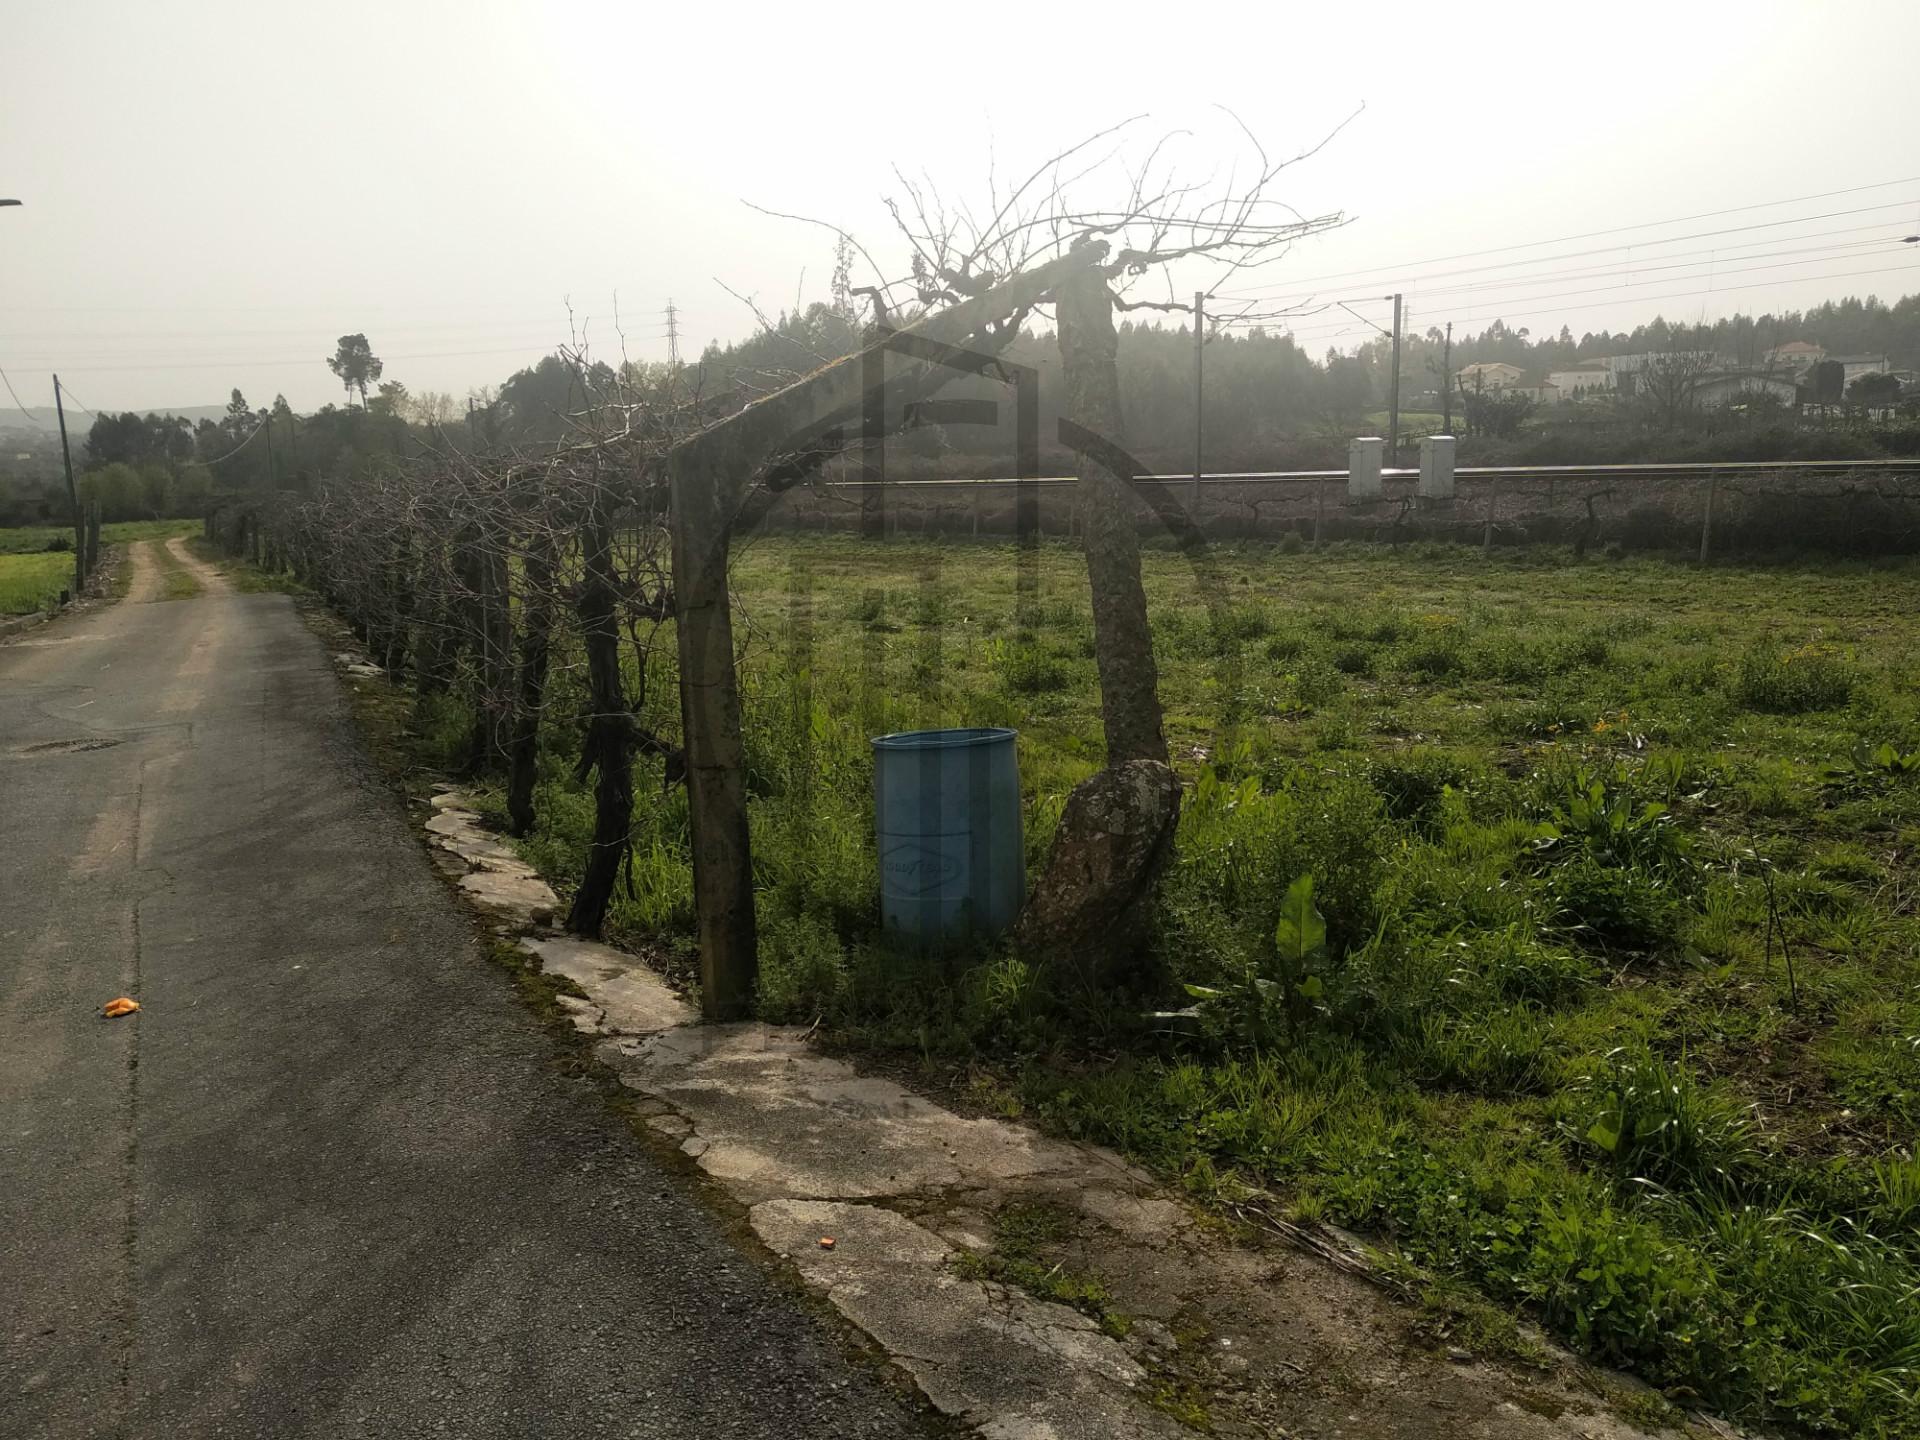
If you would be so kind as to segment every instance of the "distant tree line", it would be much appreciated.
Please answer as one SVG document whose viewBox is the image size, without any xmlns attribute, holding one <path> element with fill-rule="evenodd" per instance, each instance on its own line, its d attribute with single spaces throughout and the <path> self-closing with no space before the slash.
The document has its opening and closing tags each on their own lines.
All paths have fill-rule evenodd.
<svg viewBox="0 0 1920 1440">
<path fill-rule="evenodd" d="M 343 335 L 326 363 L 343 387 L 344 403 L 297 415 L 282 396 L 256 409 L 236 388 L 219 419 L 128 413 L 100 415 L 74 449 L 83 495 L 100 499 L 107 520 L 202 514 L 222 496 L 285 490 L 310 494 L 318 481 L 423 450 L 541 445 L 565 436 L 587 393 L 604 393 L 616 367 L 554 354 L 462 399 L 389 380 L 366 334 Z M 1602 355 L 1710 352 L 1758 370 L 1776 345 L 1808 339 L 1834 354 L 1884 354 L 1894 370 L 1920 368 L 1920 294 L 1888 303 L 1852 297 L 1801 311 L 1735 316 L 1695 327 L 1660 319 L 1624 332 L 1535 334 L 1499 321 L 1448 342 L 1441 328 L 1410 329 L 1402 341 L 1401 394 L 1415 432 L 1435 428 L 1427 412 L 1446 408 L 1468 462 L 1687 457 L 1785 458 L 1791 454 L 1911 453 L 1920 449 L 1920 422 L 1854 426 L 1844 434 L 1792 432 L 1778 402 L 1756 399 L 1737 416 L 1687 415 L 1655 398 L 1609 422 L 1550 423 L 1523 397 L 1442 393 L 1460 368 L 1483 360 L 1512 364 L 1533 377 Z M 1377 336 L 1350 353 L 1327 350 L 1317 358 L 1278 326 L 1212 332 L 1204 345 L 1204 460 L 1210 470 L 1305 468 L 1342 464 L 1347 438 L 1382 426 L 1391 380 L 1391 344 Z M 860 346 L 878 331 L 841 258 L 828 299 L 768 319 L 757 333 L 731 346 L 715 345 L 673 377 L 657 364 L 617 367 L 628 384 L 684 386 L 715 413 L 747 402 Z M 1193 341 L 1189 328 L 1128 322 L 1118 329 L 1125 442 L 1148 466 L 1177 473 L 1193 464 Z M 931 425 L 890 442 L 893 473 L 969 475 L 1005 468 L 1014 450 L 1011 404 L 1001 404 L 995 426 Z M 55 440 L 15 429 L 0 450 L 0 525 L 61 523 L 69 509 Z M 1032 326 L 1006 350 L 1003 362 L 1039 371 L 1044 467 L 1070 469 L 1070 458 L 1055 447 L 1060 357 L 1052 331 Z M 1807 377 L 1820 410 L 1870 411 L 1885 419 L 1916 401 L 1884 375 L 1842 383 L 1839 366 L 1827 364 Z M 957 383 L 952 395 L 1005 401 L 1006 389 L 989 375 Z"/>
</svg>

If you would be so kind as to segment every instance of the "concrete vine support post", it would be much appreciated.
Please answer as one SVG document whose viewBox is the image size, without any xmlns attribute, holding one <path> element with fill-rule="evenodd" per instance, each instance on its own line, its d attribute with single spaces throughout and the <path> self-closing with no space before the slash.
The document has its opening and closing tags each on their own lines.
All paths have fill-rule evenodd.
<svg viewBox="0 0 1920 1440">
<path fill-rule="evenodd" d="M 1710 560 L 1713 521 L 1719 483 L 1719 471 L 1711 472 L 1702 523 L 1699 546 L 1699 565 L 1706 566 Z"/>
<path fill-rule="evenodd" d="M 680 447 L 670 459 L 670 494 L 676 626 L 703 1009 L 708 1020 L 735 1020 L 749 1013 L 757 970 L 757 928 L 754 909 L 740 697 L 735 669 L 727 575 L 732 509 L 727 500 L 743 486 L 751 466 L 716 430 L 714 440 Z"/>
</svg>

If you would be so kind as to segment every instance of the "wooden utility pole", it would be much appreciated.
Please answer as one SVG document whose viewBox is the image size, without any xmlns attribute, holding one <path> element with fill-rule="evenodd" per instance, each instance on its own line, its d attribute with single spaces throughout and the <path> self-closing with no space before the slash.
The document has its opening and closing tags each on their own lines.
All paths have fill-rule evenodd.
<svg viewBox="0 0 1920 1440">
<path fill-rule="evenodd" d="M 1443 432 L 1450 435 L 1453 431 L 1451 416 L 1451 403 L 1453 391 L 1453 382 L 1451 368 L 1451 340 L 1452 322 L 1448 321 L 1443 352 L 1442 386 L 1443 408 Z"/>
<path fill-rule="evenodd" d="M 55 373 L 53 380 L 56 397 L 56 410 L 61 440 L 66 482 L 73 516 L 75 567 L 74 595 L 77 600 L 85 588 L 87 573 L 85 521 L 80 504 L 72 466 L 59 377 Z"/>
<path fill-rule="evenodd" d="M 1196 291 L 1194 298 L 1194 435 L 1193 502 L 1197 512 L 1202 482 L 1204 421 L 1203 414 L 1203 351 L 1204 343 L 1205 295 L 1204 291 Z"/>
<path fill-rule="evenodd" d="M 1402 294 L 1396 293 L 1391 297 L 1394 307 L 1392 341 L 1392 370 L 1390 386 L 1390 422 L 1387 448 L 1389 459 L 1397 461 L 1399 441 L 1400 379 L 1402 340 Z"/>
</svg>

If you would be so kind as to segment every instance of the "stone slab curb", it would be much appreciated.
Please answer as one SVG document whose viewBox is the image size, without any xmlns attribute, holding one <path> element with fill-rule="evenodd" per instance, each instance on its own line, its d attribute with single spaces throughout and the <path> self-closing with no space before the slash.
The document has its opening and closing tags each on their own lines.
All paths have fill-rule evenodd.
<svg viewBox="0 0 1920 1440">
<path fill-rule="evenodd" d="M 434 813 L 425 824 L 434 844 L 449 860 L 442 864 L 476 904 L 510 926 L 523 929 L 551 923 L 558 906 L 557 896 L 535 870 L 484 828 L 477 813 L 468 808 L 465 798 L 449 787 L 439 787 L 429 801 Z"/>
<path fill-rule="evenodd" d="M 553 892 L 479 818 L 457 790 L 441 788 L 426 826 L 443 866 L 549 972 L 578 989 L 560 1000 L 658 1132 L 745 1207 L 755 1235 L 901 1366 L 938 1410 L 997 1440 L 1162 1440 L 1194 1434 L 1167 1397 L 1206 1395 L 1210 1433 L 1225 1437 L 1345 1436 L 1363 1440 L 1456 1435 L 1484 1440 L 1648 1440 L 1597 1399 L 1599 1379 L 1566 1356 L 1540 1375 L 1424 1348 L 1409 1336 L 1409 1315 L 1363 1281 L 1298 1252 L 1254 1249 L 1218 1235 L 1138 1168 L 1100 1148 L 1057 1141 L 1009 1120 L 964 1116 L 815 1049 L 800 1029 L 751 1023 L 709 1026 L 638 958 L 598 944 L 536 931 L 557 909 Z M 1080 1311 L 993 1282 L 990 1268 L 958 1262 L 993 1252 L 997 1217 L 1022 1207 L 1068 1218 L 1075 1269 L 1107 1278 L 1119 1324 L 1110 1332 Z M 1605 1376 L 1609 1394 L 1633 1382 Z"/>
<path fill-rule="evenodd" d="M 798 1029 L 760 1025 L 701 1026 L 694 1011 L 635 956 L 569 937 L 525 933 L 517 944 L 583 993 L 559 997 L 580 1032 L 603 1037 L 596 1051 L 659 1111 L 648 1120 L 748 1208 L 756 1234 L 908 1371 L 936 1408 L 999 1440 L 1158 1440 L 1190 1433 L 1150 1408 L 1134 1393 L 1148 1373 L 1126 1348 L 1077 1311 L 955 1273 L 955 1245 L 909 1218 L 868 1201 L 1013 1183 L 1066 1193 L 1096 1188 L 1119 1204 L 1151 1187 L 1148 1177 L 1115 1159 L 1051 1141 L 1003 1121 L 965 1119 L 887 1080 L 861 1076 L 847 1063 L 816 1053 Z M 489 831 L 460 791 L 438 787 L 425 828 L 441 862 L 478 904 L 505 924 L 528 930 L 550 922 L 558 900 L 536 873 Z"/>
</svg>

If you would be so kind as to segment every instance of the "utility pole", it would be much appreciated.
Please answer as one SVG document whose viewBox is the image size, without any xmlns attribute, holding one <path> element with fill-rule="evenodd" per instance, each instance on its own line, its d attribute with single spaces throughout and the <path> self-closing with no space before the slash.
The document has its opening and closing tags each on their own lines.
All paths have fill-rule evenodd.
<svg viewBox="0 0 1920 1440">
<path fill-rule="evenodd" d="M 670 296 L 666 306 L 665 315 L 667 327 L 668 363 L 672 369 L 677 370 L 680 362 L 678 339 L 677 317 L 678 311 Z"/>
<path fill-rule="evenodd" d="M 1204 429 L 1203 406 L 1203 380 L 1204 312 L 1205 291 L 1196 291 L 1194 298 L 1194 455 L 1192 500 L 1196 511 L 1199 502 L 1203 470 L 1203 443 Z"/>
<path fill-rule="evenodd" d="M 1453 382 L 1450 359 L 1452 322 L 1448 321 L 1443 356 L 1442 388 L 1443 404 L 1443 432 L 1450 435 L 1454 432 L 1451 420 L 1451 402 L 1453 391 Z"/>
<path fill-rule="evenodd" d="M 1396 293 L 1390 297 L 1394 306 L 1392 341 L 1392 370 L 1390 392 L 1390 418 L 1388 452 L 1390 459 L 1398 459 L 1400 398 L 1400 379 L 1402 336 L 1402 294 Z"/>
<path fill-rule="evenodd" d="M 268 409 L 263 420 L 267 453 L 267 488 L 270 493 L 275 487 L 274 472 L 275 468 L 271 427 L 271 409 Z"/>
<path fill-rule="evenodd" d="M 61 440 L 66 481 L 72 508 L 75 540 L 75 585 L 74 594 L 76 601 L 84 589 L 87 578 L 85 521 L 80 504 L 73 472 L 64 415 L 62 392 L 59 377 L 55 373 L 53 380 L 56 397 L 56 410 Z"/>
</svg>

